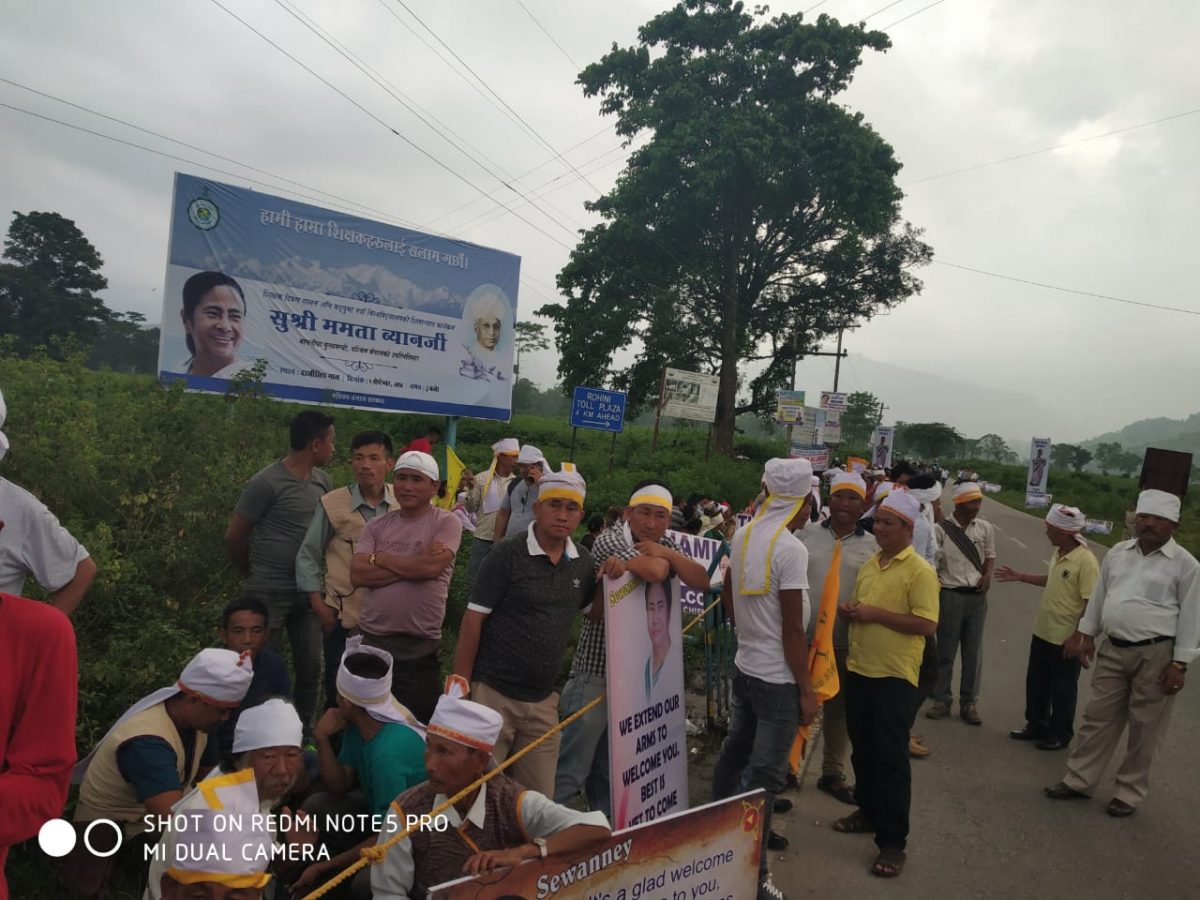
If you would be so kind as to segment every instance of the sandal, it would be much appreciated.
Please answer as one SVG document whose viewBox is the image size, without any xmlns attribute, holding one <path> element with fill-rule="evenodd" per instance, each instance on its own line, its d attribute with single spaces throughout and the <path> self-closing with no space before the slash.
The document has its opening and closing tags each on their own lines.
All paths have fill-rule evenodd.
<svg viewBox="0 0 1200 900">
<path fill-rule="evenodd" d="M 833 829 L 841 833 L 858 834 L 875 833 L 876 827 L 860 808 L 850 815 L 841 819 L 835 820 L 832 824 Z"/>
<path fill-rule="evenodd" d="M 884 878 L 894 878 L 900 874 L 906 860 L 906 854 L 899 850 L 882 850 L 877 857 L 870 870 L 873 875 Z"/>
<path fill-rule="evenodd" d="M 848 785 L 844 776 L 832 775 L 819 777 L 816 785 L 819 790 L 828 794 L 843 803 L 853 806 L 857 805 L 854 796 L 854 789 Z"/>
</svg>

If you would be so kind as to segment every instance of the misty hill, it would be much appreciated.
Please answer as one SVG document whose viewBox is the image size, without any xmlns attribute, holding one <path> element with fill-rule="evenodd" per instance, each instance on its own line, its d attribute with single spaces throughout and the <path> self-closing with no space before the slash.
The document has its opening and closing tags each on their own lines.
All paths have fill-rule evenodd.
<svg viewBox="0 0 1200 900">
<path fill-rule="evenodd" d="M 1166 449 L 1190 452 L 1200 457 L 1200 411 L 1184 419 L 1173 419 L 1160 417 L 1141 420 L 1118 430 L 1085 441 L 1080 444 L 1093 452 L 1099 443 L 1114 442 L 1121 444 L 1124 448 L 1140 453 L 1150 446 Z"/>
</svg>

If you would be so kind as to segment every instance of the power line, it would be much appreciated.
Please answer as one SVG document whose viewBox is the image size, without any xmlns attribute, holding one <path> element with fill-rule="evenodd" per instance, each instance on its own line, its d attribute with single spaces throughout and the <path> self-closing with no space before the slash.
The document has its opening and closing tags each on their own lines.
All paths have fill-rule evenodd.
<svg viewBox="0 0 1200 900">
<path fill-rule="evenodd" d="M 514 0 L 517 4 L 543 33 L 558 49 L 577 72 L 582 68 L 570 55 L 562 45 L 542 24 L 537 18 L 528 8 L 522 0 Z"/>
<path fill-rule="evenodd" d="M 479 150 L 471 146 L 477 156 L 471 153 L 430 120 L 432 116 L 426 114 L 424 110 L 402 91 L 368 65 L 307 16 L 292 8 L 286 0 L 274 0 L 277 4 L 387 93 L 426 126 L 462 155 L 502 185 L 525 200 L 534 209 L 573 237 L 575 233 L 573 229 L 567 226 L 534 203 L 526 194 L 509 184 L 511 176 Z M 465 139 L 455 135 L 460 140 L 470 146 Z M 567 215 L 559 211 L 559 215 Z"/>
<path fill-rule="evenodd" d="M 804 16 L 808 14 L 819 7 L 825 4 L 829 0 L 817 0 L 819 1 L 801 12 Z"/>
<path fill-rule="evenodd" d="M 1200 310 L 1195 310 L 1156 304 L 1087 291 L 1073 289 L 983 270 L 976 268 L 957 264 L 937 259 L 933 259 L 934 264 L 946 266 L 1004 280 L 1030 285 L 1071 294 L 1096 298 L 1119 303 L 1164 311 L 1168 311 L 1200 316 Z"/>
<path fill-rule="evenodd" d="M 927 182 L 970 172 L 1009 162 L 1027 158 L 1060 149 L 1120 134 L 1200 113 L 1200 107 L 1192 109 L 1149 121 L 1111 130 L 1107 132 L 1057 144 L 1031 151 L 925 177 L 901 184 L 901 187 L 909 187 Z"/>
<path fill-rule="evenodd" d="M 419 226 L 384 211 L 317 188 L 272 172 L 186 142 L 101 112 L 0 76 L 0 82 L 125 127 L 235 165 L 245 169 L 326 197 L 338 202 L 394 221 L 417 230 Z M 42 116 L 52 122 L 74 128 L 75 126 Z M 8 107 L 17 111 L 26 112 L 31 115 L 38 115 L 17 107 Z M 243 179 L 243 175 L 212 169 Z M 109 137 L 94 131 L 88 133 L 104 137 Z M 134 144 L 130 144 L 139 149 L 151 149 Z M 188 163 L 211 168 L 201 163 L 192 163 Z M 170 157 L 185 162 L 181 157 Z"/>
<path fill-rule="evenodd" d="M 893 0 L 891 2 L 879 9 L 864 17 L 861 21 L 865 22 L 893 7 L 905 1 L 906 0 Z"/>
<path fill-rule="evenodd" d="M 465 176 L 458 172 L 416 143 L 402 134 L 378 116 L 359 103 L 292 54 L 223 5 L 219 0 L 209 0 L 215 5 L 285 56 L 346 100 L 435 164 L 484 196 L 489 196 L 486 191 Z M 509 209 L 515 217 L 565 249 L 571 250 L 570 246 L 520 214 Z M 494 202 L 508 209 L 507 205 L 497 199 L 490 197 Z"/>
<path fill-rule="evenodd" d="M 933 0 L 935 1 L 897 20 L 886 26 L 880 30 L 888 31 L 897 25 L 910 19 L 946 1 L 944 0 Z"/>
</svg>

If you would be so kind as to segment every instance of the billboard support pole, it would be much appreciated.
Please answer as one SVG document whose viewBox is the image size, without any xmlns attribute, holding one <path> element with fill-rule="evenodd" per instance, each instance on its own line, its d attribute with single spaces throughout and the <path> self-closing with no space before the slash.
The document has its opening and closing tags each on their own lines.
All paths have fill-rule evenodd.
<svg viewBox="0 0 1200 900">
<path fill-rule="evenodd" d="M 665 388 L 665 376 L 666 368 L 664 367 L 660 373 L 660 380 L 658 396 L 656 406 L 656 412 L 651 449 L 651 455 L 655 454 L 659 431 L 663 398 L 663 392 Z"/>
<path fill-rule="evenodd" d="M 452 449 L 456 449 L 457 429 L 458 416 L 447 416 L 445 420 L 444 439 L 446 446 Z"/>
<path fill-rule="evenodd" d="M 705 454 L 704 458 L 706 462 L 709 459 L 711 447 L 713 427 L 711 423 L 709 425 L 705 448 Z"/>
</svg>

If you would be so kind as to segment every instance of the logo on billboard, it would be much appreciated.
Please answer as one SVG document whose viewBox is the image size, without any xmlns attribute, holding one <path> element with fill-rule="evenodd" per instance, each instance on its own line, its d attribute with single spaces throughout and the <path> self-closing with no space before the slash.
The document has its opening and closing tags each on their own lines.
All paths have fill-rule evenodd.
<svg viewBox="0 0 1200 900">
<path fill-rule="evenodd" d="M 198 229 L 202 231 L 207 231 L 216 227 L 220 220 L 220 213 L 216 204 L 204 197 L 192 200 L 187 209 L 189 221 Z"/>
</svg>

